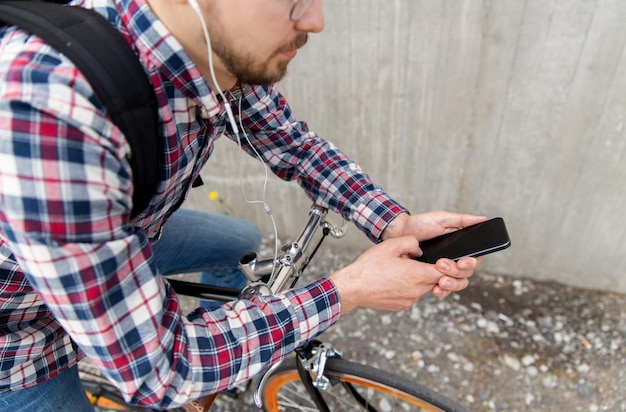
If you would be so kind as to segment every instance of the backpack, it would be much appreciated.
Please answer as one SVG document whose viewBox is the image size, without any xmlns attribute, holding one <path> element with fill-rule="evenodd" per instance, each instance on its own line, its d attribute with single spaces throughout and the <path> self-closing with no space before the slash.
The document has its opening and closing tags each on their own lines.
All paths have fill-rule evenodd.
<svg viewBox="0 0 626 412">
<path fill-rule="evenodd" d="M 87 79 L 98 97 L 104 104 L 112 120 L 124 134 L 131 147 L 130 163 L 133 171 L 133 209 L 130 217 L 134 217 L 146 207 L 156 188 L 163 149 L 161 140 L 158 136 L 158 113 L 155 93 L 136 55 L 117 30 L 105 19 L 95 11 L 78 7 L 65 5 L 63 0 L 53 2 L 25 1 L 8 1 L 0 0 L 0 28 L 6 25 L 14 25 L 40 37 L 47 43 L 70 59 Z"/>
</svg>

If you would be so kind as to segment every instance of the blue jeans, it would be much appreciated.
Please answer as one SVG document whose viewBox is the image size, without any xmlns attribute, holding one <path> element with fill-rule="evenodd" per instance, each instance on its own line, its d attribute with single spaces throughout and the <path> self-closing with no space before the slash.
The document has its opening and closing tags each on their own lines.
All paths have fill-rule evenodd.
<svg viewBox="0 0 626 412">
<path fill-rule="evenodd" d="M 261 240 L 260 232 L 255 225 L 243 220 L 223 215 L 185 209 L 181 209 L 174 213 L 164 226 L 162 237 L 152 246 L 157 266 L 162 274 L 191 273 L 201 272 L 201 281 L 208 284 L 239 289 L 243 288 L 247 281 L 237 268 L 239 260 L 245 253 L 258 250 Z M 81 412 L 94 410 L 86 397 L 79 380 L 76 366 L 52 379 L 30 388 L 12 392 L 0 393 L 0 411 L 23 412 L 55 412 L 64 411 Z"/>
<path fill-rule="evenodd" d="M 261 235 L 259 229 L 253 224 L 244 220 L 224 215 L 185 209 L 180 209 L 172 215 L 164 227 L 161 238 L 152 246 L 157 267 L 162 274 L 201 273 L 200 282 L 206 284 L 238 289 L 242 289 L 247 283 L 247 279 L 238 269 L 238 262 L 243 255 L 252 251 L 258 251 L 261 241 Z"/>
<path fill-rule="evenodd" d="M 79 379 L 77 366 L 74 367 L 64 372 L 52 379 L 41 383 L 35 386 L 17 391 L 0 393 L 0 410 L 4 411 L 19 412 L 57 412 L 61 411 L 84 412 L 93 412 L 94 410 L 86 396 Z"/>
</svg>

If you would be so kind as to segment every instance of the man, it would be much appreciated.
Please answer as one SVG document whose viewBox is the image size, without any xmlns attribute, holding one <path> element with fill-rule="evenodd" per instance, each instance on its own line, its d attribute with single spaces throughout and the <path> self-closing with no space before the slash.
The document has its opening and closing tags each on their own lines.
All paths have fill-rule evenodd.
<svg viewBox="0 0 626 412">
<path fill-rule="evenodd" d="M 83 77 L 66 58 L 26 32 L 9 27 L 0 32 L 0 406 L 4 410 L 89 410 L 74 365 L 86 354 L 132 402 L 156 408 L 173 407 L 244 381 L 334 324 L 340 316 L 358 307 L 397 311 L 408 307 L 429 291 L 440 297 L 464 288 L 480 260 L 465 257 L 457 263 L 443 259 L 433 266 L 409 259 L 420 254 L 418 242 L 480 221 L 482 217 L 444 212 L 409 215 L 348 158 L 293 117 L 288 105 L 272 84 L 284 76 L 288 64 L 309 34 L 324 29 L 321 0 L 198 0 L 85 0 L 82 6 L 95 9 L 109 19 L 135 49 L 155 89 L 159 105 L 160 129 L 165 149 L 161 180 L 149 206 L 134 219 L 130 219 L 132 187 L 128 145 Z M 257 229 L 239 221 L 231 239 L 221 240 L 192 251 L 180 244 L 181 236 L 212 237 L 210 230 L 224 223 L 202 213 L 178 210 L 190 187 L 211 154 L 215 140 L 222 135 L 236 140 L 244 132 L 265 162 L 283 179 L 297 180 L 311 198 L 350 219 L 376 243 L 353 263 L 307 286 L 272 297 L 233 302 L 217 308 L 199 308 L 186 317 L 162 274 L 188 268 L 219 269 L 223 252 L 212 247 L 232 245 L 230 252 L 258 244 Z M 229 220 L 218 234 L 236 225 Z M 199 262 L 187 262 L 195 255 Z"/>
</svg>

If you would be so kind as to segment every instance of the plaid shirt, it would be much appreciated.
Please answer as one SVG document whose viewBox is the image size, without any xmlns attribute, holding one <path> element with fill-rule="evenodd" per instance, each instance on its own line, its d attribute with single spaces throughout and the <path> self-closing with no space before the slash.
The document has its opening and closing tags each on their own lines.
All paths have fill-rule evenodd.
<svg viewBox="0 0 626 412">
<path fill-rule="evenodd" d="M 158 188 L 149 205 L 135 220 L 130 220 L 132 185 L 128 145 L 85 79 L 71 62 L 36 37 L 10 27 L 0 33 L 0 391 L 25 388 L 54 376 L 74 365 L 83 354 L 88 355 L 133 402 L 161 407 L 173 407 L 247 379 L 332 325 L 339 318 L 339 299 L 332 282 L 324 278 L 305 287 L 268 298 L 234 302 L 213 310 L 200 308 L 189 315 L 183 315 L 176 295 L 158 272 L 152 258 L 151 242 L 158 238 L 162 225 L 184 200 L 191 185 L 210 156 L 216 139 L 222 135 L 233 139 L 223 107 L 177 41 L 155 17 L 144 0 L 92 0 L 85 3 L 107 17 L 135 49 L 156 91 L 165 156 Z M 309 131 L 305 123 L 296 121 L 284 99 L 274 87 L 240 85 L 229 93 L 231 105 L 257 150 L 280 178 L 298 181 L 312 199 L 351 220 L 373 240 L 377 240 L 386 224 L 404 210 L 331 144 Z"/>
</svg>

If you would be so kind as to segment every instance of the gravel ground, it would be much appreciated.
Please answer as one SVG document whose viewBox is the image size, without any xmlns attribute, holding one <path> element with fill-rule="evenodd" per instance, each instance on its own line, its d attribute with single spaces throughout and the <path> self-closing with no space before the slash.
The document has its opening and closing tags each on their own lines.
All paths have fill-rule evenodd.
<svg viewBox="0 0 626 412">
<path fill-rule="evenodd" d="M 341 319 L 339 323 L 322 335 L 322 340 L 330 342 L 342 351 L 345 358 L 394 372 L 431 388 L 465 405 L 472 411 L 626 411 L 626 315 L 623 309 L 626 302 L 626 296 L 574 288 L 551 282 L 540 282 L 478 272 L 474 277 L 468 289 L 442 300 L 430 296 L 423 299 L 414 307 L 399 313 L 393 313 L 358 310 Z M 326 274 L 354 259 L 356 254 L 339 254 L 323 247 L 307 272 Z M 257 411 L 246 393 L 236 401 L 221 395 L 211 411 Z"/>
</svg>

